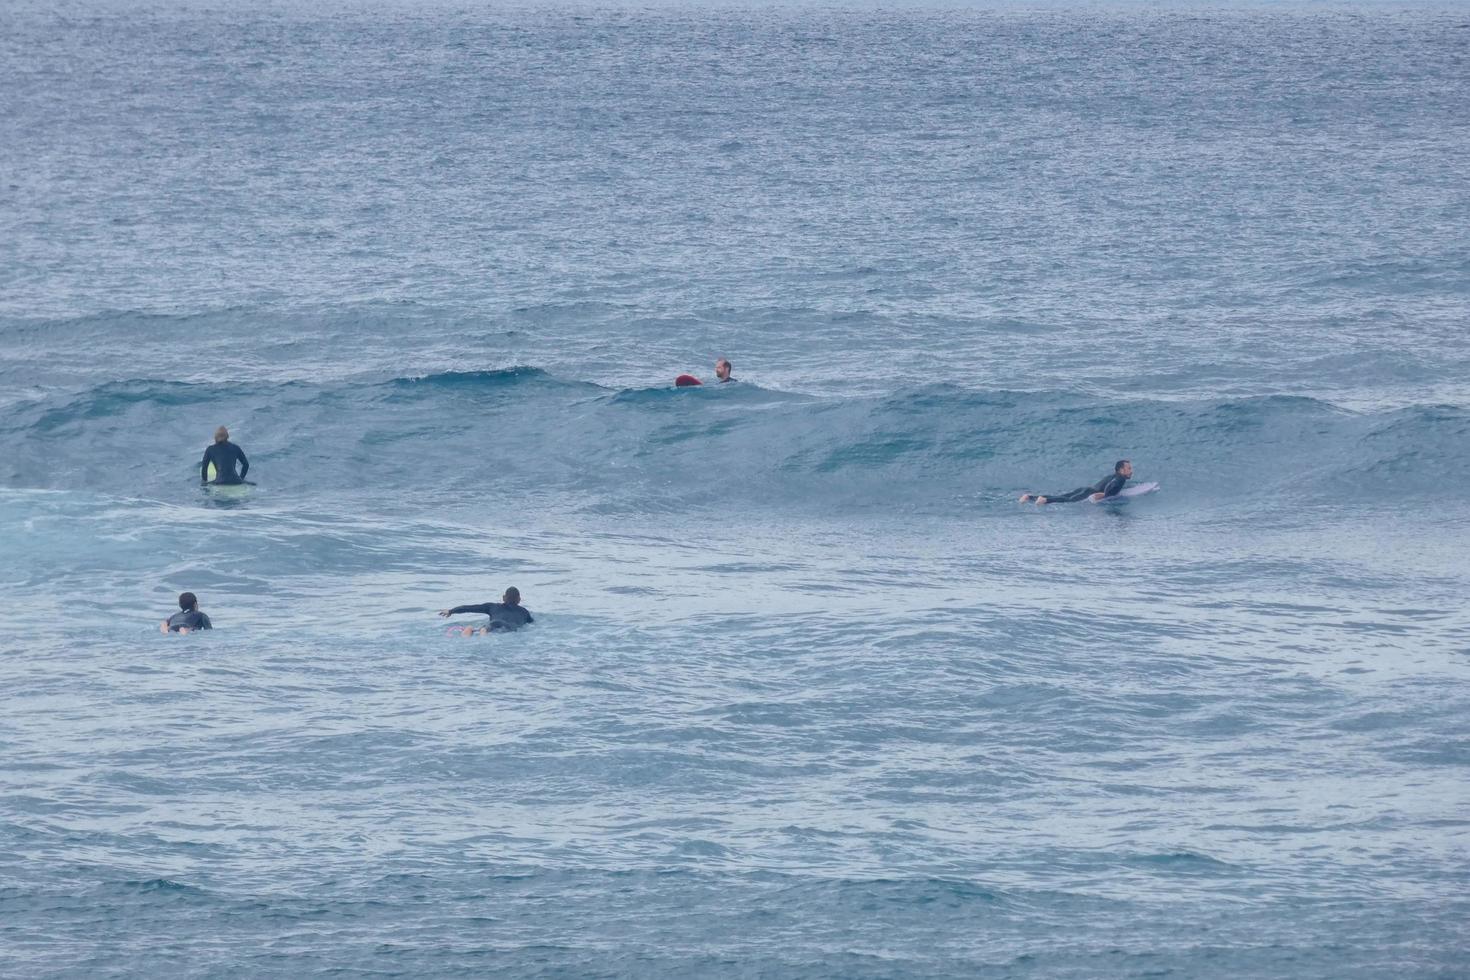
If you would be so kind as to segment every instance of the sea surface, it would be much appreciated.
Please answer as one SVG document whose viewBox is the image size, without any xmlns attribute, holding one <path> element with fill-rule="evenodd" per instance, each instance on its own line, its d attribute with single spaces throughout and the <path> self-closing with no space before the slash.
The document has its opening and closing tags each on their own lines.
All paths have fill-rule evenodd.
<svg viewBox="0 0 1470 980">
<path fill-rule="evenodd" d="M 0 5 L 0 975 L 11 977 L 252 976 L 1465 978 L 1470 961 L 1470 7 L 1397 3 L 569 4 L 11 0 Z M 1021 491 L 1061 492 L 1103 478 L 1122 457 L 1162 490 L 1124 505 L 1020 506 Z M 513 584 L 537 623 L 513 635 L 447 638 L 440 608 L 494 600 Z M 221 423 L 251 459 L 248 496 L 201 491 L 198 460 Z M 166 638 L 157 629 L 184 589 L 197 593 L 214 631 Z M 738 384 L 712 385 L 717 356 L 731 358 Z"/>
</svg>

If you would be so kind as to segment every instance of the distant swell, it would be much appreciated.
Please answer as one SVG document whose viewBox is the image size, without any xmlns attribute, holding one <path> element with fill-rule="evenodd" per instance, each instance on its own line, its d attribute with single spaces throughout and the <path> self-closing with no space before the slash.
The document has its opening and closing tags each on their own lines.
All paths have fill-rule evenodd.
<svg viewBox="0 0 1470 980">
<path fill-rule="evenodd" d="M 501 386 L 551 380 L 551 376 L 542 369 L 526 366 L 517 366 L 498 370 L 436 373 L 417 377 L 398 378 L 387 383 L 393 387 L 402 388 L 424 387 L 451 390 Z"/>
</svg>

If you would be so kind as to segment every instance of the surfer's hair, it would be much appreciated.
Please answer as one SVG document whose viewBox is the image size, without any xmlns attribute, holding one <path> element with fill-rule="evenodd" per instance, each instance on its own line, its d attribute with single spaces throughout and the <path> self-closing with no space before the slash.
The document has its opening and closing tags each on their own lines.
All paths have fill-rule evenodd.
<svg viewBox="0 0 1470 980">
<path fill-rule="evenodd" d="M 225 426 L 221 425 L 216 430 L 214 434 L 214 439 L 216 443 L 220 443 L 228 441 L 229 435 L 228 430 Z"/>
<path fill-rule="evenodd" d="M 185 592 L 180 594 L 178 600 L 181 610 L 185 611 L 189 611 L 197 607 L 198 601 L 194 593 L 190 592 Z"/>
<path fill-rule="evenodd" d="M 1115 473 L 1121 472 L 1122 468 L 1130 462 L 1128 459 L 1120 459 L 1115 464 Z"/>
<path fill-rule="evenodd" d="M 519 591 L 516 587 L 510 587 L 505 590 L 503 598 L 506 603 L 510 605 L 518 605 L 521 597 Z"/>
</svg>

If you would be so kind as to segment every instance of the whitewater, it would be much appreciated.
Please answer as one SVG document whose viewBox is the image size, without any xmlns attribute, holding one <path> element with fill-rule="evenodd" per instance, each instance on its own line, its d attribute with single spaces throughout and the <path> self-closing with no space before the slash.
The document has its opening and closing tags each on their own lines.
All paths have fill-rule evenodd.
<svg viewBox="0 0 1470 980">
<path fill-rule="evenodd" d="M 255 5 L 19 0 L 0 9 L 0 976 L 1076 977 L 1465 977 L 1470 953 L 1470 127 L 1470 16 L 1457 4 L 1344 3 L 456 4 L 369 0 Z M 1161 491 L 1117 506 L 1021 506 L 1017 495 L 1094 483 L 1125 458 Z M 496 600 L 515 585 L 537 623 L 515 634 L 449 639 L 438 609 Z M 199 457 L 220 424 L 250 456 L 252 492 L 227 499 L 199 489 Z M 216 627 L 187 637 L 157 631 L 187 589 Z M 722 355 L 738 383 L 711 384 Z"/>
</svg>

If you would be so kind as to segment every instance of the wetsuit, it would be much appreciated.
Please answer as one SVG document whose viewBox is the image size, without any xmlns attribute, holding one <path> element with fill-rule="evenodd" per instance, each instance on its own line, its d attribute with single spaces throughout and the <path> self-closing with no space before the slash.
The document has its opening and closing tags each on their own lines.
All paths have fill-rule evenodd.
<svg viewBox="0 0 1470 980">
<path fill-rule="evenodd" d="M 214 483 L 227 485 L 242 483 L 249 469 L 249 463 L 243 451 L 236 445 L 227 440 L 209 446 L 205 451 L 201 465 L 201 482 L 210 482 L 208 478 L 208 467 L 211 462 L 215 465 L 216 473 Z M 239 474 L 235 472 L 236 459 L 242 466 Z"/>
<path fill-rule="evenodd" d="M 490 616 L 489 628 L 492 632 L 511 631 L 535 622 L 529 612 L 523 606 L 494 602 L 481 604 L 457 606 L 449 610 L 449 614 L 476 613 Z"/>
<path fill-rule="evenodd" d="M 167 621 L 169 632 L 179 631 L 183 627 L 191 630 L 206 629 L 213 629 L 208 616 L 197 610 L 182 610 L 172 615 Z"/>
<path fill-rule="evenodd" d="M 1114 496 L 1123 489 L 1127 482 L 1127 478 L 1116 472 L 1091 486 L 1079 488 L 1067 493 L 1054 495 L 1048 494 L 1043 494 L 1048 504 L 1053 503 L 1060 503 L 1079 502 L 1096 493 L 1103 493 L 1105 498 Z"/>
</svg>

